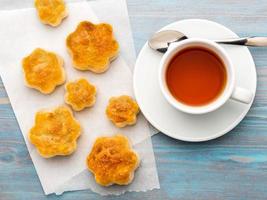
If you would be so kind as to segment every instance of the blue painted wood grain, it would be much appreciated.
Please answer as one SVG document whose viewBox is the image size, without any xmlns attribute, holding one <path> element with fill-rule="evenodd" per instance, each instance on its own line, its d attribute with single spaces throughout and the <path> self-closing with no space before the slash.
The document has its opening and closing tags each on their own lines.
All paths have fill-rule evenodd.
<svg viewBox="0 0 267 200">
<path fill-rule="evenodd" d="M 152 138 L 161 186 L 161 190 L 155 190 L 144 193 L 127 193 L 118 197 L 102 197 L 89 191 L 70 192 L 58 197 L 54 195 L 44 196 L 37 176 L 6 94 L 3 84 L 0 81 L 0 200 L 29 200 L 56 199 L 69 200 L 78 199 L 82 200 L 97 199 L 130 199 L 149 199 L 154 200 L 167 199 L 203 199 L 208 200 L 227 199 L 236 200 L 267 199 L 267 75 L 267 48 L 250 48 L 257 66 L 258 80 L 258 86 L 256 98 L 251 110 L 243 121 L 233 130 L 228 134 L 216 140 L 204 143 L 194 144 L 177 141 L 160 134 Z M 241 36 L 252 35 L 267 36 L 267 0 L 244 0 L 240 1 L 234 0 L 167 0 L 128 0 L 128 6 L 137 54 L 152 33 L 167 24 L 177 20 L 189 18 L 202 18 L 216 21 L 229 27 Z M 13 8 L 13 3 L 17 7 L 26 7 L 32 4 L 32 0 L 0 0 L 1 9 Z"/>
</svg>

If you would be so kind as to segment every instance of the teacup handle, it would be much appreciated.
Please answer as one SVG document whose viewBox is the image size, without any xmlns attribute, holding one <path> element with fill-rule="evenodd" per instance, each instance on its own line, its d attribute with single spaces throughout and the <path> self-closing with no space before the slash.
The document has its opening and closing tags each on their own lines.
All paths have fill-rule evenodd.
<svg viewBox="0 0 267 200">
<path fill-rule="evenodd" d="M 234 88 L 234 90 L 231 96 L 231 99 L 244 103 L 248 104 L 251 103 L 251 102 L 253 98 L 253 93 L 250 91 L 246 89 L 238 87 Z"/>
</svg>

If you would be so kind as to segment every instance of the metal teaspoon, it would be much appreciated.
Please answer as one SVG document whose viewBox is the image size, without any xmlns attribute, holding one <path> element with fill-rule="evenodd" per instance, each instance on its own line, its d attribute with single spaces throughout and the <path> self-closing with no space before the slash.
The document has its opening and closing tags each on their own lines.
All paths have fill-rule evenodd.
<svg viewBox="0 0 267 200">
<path fill-rule="evenodd" d="M 183 40 L 188 39 L 188 37 L 182 33 L 178 31 L 172 30 L 164 30 L 156 33 L 149 39 L 148 44 L 151 48 L 158 51 L 162 53 L 165 53 L 171 43 L 178 42 Z M 267 47 L 267 37 L 245 37 L 241 38 L 229 39 L 219 40 L 215 40 L 213 41 L 219 43 L 223 44 L 240 45 L 246 46 L 263 47 Z"/>
</svg>

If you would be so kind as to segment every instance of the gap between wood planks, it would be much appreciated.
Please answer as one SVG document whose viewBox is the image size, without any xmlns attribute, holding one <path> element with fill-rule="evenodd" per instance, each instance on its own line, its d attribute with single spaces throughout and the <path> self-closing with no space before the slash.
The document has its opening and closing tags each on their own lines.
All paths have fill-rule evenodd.
<svg viewBox="0 0 267 200">
<path fill-rule="evenodd" d="M 0 105 L 9 104 L 10 104 L 10 102 L 8 98 L 6 97 L 2 97 L 4 98 L 0 98 Z"/>
</svg>

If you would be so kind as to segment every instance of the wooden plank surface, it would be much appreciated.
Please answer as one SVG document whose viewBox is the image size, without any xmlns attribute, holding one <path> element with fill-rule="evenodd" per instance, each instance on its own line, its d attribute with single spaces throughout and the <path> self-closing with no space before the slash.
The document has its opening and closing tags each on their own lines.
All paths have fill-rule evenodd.
<svg viewBox="0 0 267 200">
<path fill-rule="evenodd" d="M 44 196 L 36 173 L 21 134 L 2 82 L 0 82 L 0 200 L 58 199 L 69 200 L 78 199 L 82 200 L 97 199 L 151 199 L 155 200 L 166 199 L 203 199 L 208 200 L 227 199 L 236 200 L 267 199 L 267 79 L 267 48 L 250 48 L 257 66 L 258 80 L 258 87 L 255 101 L 248 115 L 235 129 L 225 136 L 213 141 L 196 144 L 180 142 L 159 134 L 152 138 L 157 164 L 161 188 L 160 190 L 155 190 L 144 193 L 127 193 L 118 197 L 102 197 L 89 191 L 71 192 L 59 197 L 54 195 Z M 241 36 L 252 35 L 267 36 L 267 0 L 244 0 L 240 1 L 234 0 L 168 0 L 128 0 L 128 6 L 137 54 L 152 33 L 167 24 L 177 20 L 189 18 L 202 18 L 216 21 L 229 27 Z M 27 7 L 32 5 L 32 0 L 0 0 L 0 9 L 7 9 Z"/>
</svg>

